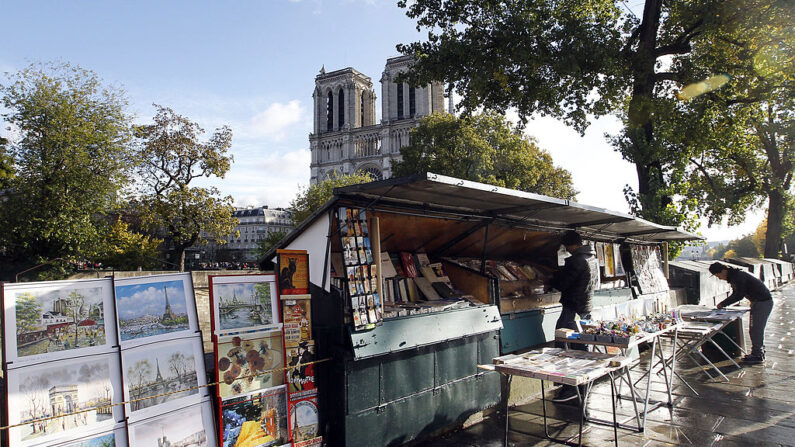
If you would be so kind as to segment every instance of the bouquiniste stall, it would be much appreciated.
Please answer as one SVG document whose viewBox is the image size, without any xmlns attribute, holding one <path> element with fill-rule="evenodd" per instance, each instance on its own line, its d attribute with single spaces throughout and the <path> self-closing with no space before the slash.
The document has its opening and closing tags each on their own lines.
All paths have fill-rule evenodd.
<svg viewBox="0 0 795 447">
<path fill-rule="evenodd" d="M 559 264 L 559 235 L 567 229 L 578 229 L 600 255 L 604 291 L 597 305 L 612 305 L 641 296 L 668 296 L 661 242 L 699 238 L 692 234 L 622 214 L 548 197 L 428 173 L 335 189 L 334 197 L 282 240 L 276 248 L 305 250 L 309 253 L 312 320 L 317 358 L 328 358 L 332 361 L 317 365 L 321 432 L 331 445 L 387 445 L 407 442 L 460 422 L 473 414 L 500 403 L 500 375 L 476 369 L 478 364 L 489 363 L 495 356 L 550 340 L 560 310 L 555 291 L 548 286 L 549 275 Z"/>
</svg>

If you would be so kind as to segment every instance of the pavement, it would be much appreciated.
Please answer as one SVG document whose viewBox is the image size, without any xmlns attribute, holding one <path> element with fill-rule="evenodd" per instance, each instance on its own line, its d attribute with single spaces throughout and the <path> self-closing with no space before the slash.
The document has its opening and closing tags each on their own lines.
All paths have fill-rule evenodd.
<svg viewBox="0 0 795 447">
<path fill-rule="evenodd" d="M 740 371 L 727 360 L 717 364 L 730 380 L 710 379 L 685 358 L 677 361 L 676 369 L 700 395 L 696 395 L 675 377 L 673 391 L 674 403 L 672 407 L 663 406 L 649 413 L 645 433 L 639 433 L 618 429 L 619 445 L 648 447 L 689 445 L 698 446 L 795 446 L 795 345 L 792 334 L 795 330 L 795 284 L 790 284 L 773 293 L 774 307 L 765 330 L 767 358 L 765 364 L 745 367 Z M 499 413 L 466 429 L 454 431 L 416 445 L 426 447 L 503 446 L 505 417 Z M 544 446 L 559 445 L 545 439 L 543 433 L 541 400 L 510 408 L 509 446 Z M 577 441 L 578 407 L 547 402 L 551 435 Z M 604 419 L 612 419 L 609 381 L 594 386 L 588 405 L 589 415 Z M 614 446 L 612 428 L 585 423 L 583 446 Z M 619 419 L 633 415 L 631 400 L 619 400 L 617 406 Z M 667 400 L 664 384 L 652 386 L 652 398 Z M 747 332 L 748 314 L 744 318 L 744 335 L 748 348 L 751 344 Z M 648 350 L 641 359 L 641 367 L 648 367 Z"/>
</svg>

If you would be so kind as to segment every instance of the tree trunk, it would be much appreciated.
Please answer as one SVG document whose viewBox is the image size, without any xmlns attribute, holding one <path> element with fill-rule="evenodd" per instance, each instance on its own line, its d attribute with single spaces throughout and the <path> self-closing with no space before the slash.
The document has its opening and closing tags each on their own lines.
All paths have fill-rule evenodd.
<svg viewBox="0 0 795 447">
<path fill-rule="evenodd" d="M 177 248 L 177 255 L 180 273 L 185 271 L 185 247 L 181 246 Z"/>
<path fill-rule="evenodd" d="M 627 136 L 631 143 L 632 161 L 635 165 L 638 178 L 638 196 L 643 217 L 652 220 L 657 220 L 661 213 L 661 204 L 657 197 L 657 191 L 664 186 L 659 163 L 654 154 L 654 128 L 652 120 L 652 112 L 654 105 L 655 72 L 657 36 L 660 20 L 662 0 L 646 0 L 639 35 L 638 47 L 632 55 L 632 92 L 627 115 Z"/>
<path fill-rule="evenodd" d="M 775 259 L 779 258 L 779 254 L 783 238 L 783 221 L 785 210 L 786 200 L 779 190 L 774 190 L 769 192 L 768 196 L 769 200 L 765 245 L 763 254 L 765 258 L 771 258 Z"/>
</svg>

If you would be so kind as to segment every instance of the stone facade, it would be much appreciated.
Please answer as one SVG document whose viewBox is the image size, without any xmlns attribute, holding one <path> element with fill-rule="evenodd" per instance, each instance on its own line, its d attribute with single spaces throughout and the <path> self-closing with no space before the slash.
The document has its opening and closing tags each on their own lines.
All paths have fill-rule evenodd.
<svg viewBox="0 0 795 447">
<path fill-rule="evenodd" d="M 396 76 L 408 68 L 412 60 L 408 55 L 388 59 L 381 77 L 381 123 L 376 123 L 376 96 L 371 79 L 353 68 L 349 68 L 328 72 L 322 69 L 315 79 L 313 133 L 309 136 L 311 155 L 311 174 L 310 183 L 314 184 L 335 175 L 350 174 L 357 172 L 368 172 L 378 179 L 391 178 L 391 162 L 400 159 L 400 149 L 409 143 L 409 130 L 417 125 L 419 118 L 435 112 L 445 112 L 444 89 L 442 83 L 434 83 L 421 88 L 414 88 L 405 83 L 395 83 Z"/>
</svg>

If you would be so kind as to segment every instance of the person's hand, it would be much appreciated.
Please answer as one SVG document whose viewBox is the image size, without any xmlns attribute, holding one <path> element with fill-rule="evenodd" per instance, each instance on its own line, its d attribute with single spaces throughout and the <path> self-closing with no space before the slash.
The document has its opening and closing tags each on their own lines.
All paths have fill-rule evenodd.
<svg viewBox="0 0 795 447">
<path fill-rule="evenodd" d="M 716 307 L 718 309 L 722 309 L 724 306 L 721 304 L 717 304 Z"/>
</svg>

